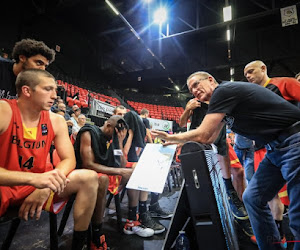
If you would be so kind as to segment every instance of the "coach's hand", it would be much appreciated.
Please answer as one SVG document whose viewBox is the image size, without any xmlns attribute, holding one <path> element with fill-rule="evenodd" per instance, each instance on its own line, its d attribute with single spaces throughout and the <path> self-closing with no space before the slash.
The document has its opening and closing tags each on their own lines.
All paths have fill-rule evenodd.
<svg viewBox="0 0 300 250">
<path fill-rule="evenodd" d="M 167 141 L 170 136 L 169 134 L 163 131 L 152 130 L 151 133 L 153 135 L 156 137 L 161 138 L 161 139 Z"/>
<path fill-rule="evenodd" d="M 35 187 L 40 189 L 45 188 L 50 188 L 52 191 L 60 193 L 63 192 L 64 189 L 69 181 L 66 177 L 60 170 L 56 169 L 51 171 L 43 173 L 39 174 L 41 173 L 36 174 L 36 177 L 32 178 L 32 179 L 29 184 Z"/>
<path fill-rule="evenodd" d="M 154 136 L 162 139 L 163 141 L 162 145 L 165 146 L 171 145 L 178 144 L 178 141 L 172 138 L 174 137 L 173 135 L 169 135 L 169 134 L 163 131 L 152 130 L 151 132 Z"/>
<path fill-rule="evenodd" d="M 28 196 L 27 197 L 22 204 L 19 210 L 19 217 L 25 220 L 26 222 L 28 219 L 28 215 L 32 218 L 34 218 L 34 215 L 37 221 L 40 217 L 42 211 L 43 205 L 47 200 L 50 194 L 50 189 L 46 188 L 44 189 L 37 189 Z"/>
<path fill-rule="evenodd" d="M 187 104 L 186 103 L 186 108 L 184 109 L 192 111 L 193 110 L 199 107 L 201 107 L 201 103 L 198 101 L 196 100 L 198 99 L 192 98 L 194 99 L 189 100 Z"/>
</svg>

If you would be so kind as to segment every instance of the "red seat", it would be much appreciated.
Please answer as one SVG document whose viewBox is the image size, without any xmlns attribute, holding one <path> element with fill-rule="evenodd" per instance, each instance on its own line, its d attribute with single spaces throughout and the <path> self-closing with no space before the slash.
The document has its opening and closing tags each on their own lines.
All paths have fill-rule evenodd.
<svg viewBox="0 0 300 250">
<path fill-rule="evenodd" d="M 80 108 L 81 108 L 81 104 L 80 100 L 75 99 L 74 102 L 74 104 L 78 106 Z"/>
<path fill-rule="evenodd" d="M 74 105 L 74 101 L 71 97 L 67 97 L 67 103 L 69 107 L 72 107 Z"/>
<path fill-rule="evenodd" d="M 81 102 L 81 107 L 83 108 L 87 108 L 88 106 L 88 104 L 86 102 L 82 101 Z"/>
</svg>

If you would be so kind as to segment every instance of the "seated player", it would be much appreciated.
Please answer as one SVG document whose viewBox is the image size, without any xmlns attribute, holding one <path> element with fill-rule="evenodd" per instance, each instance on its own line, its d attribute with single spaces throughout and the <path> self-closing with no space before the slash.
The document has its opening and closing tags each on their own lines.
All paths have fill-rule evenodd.
<svg viewBox="0 0 300 250">
<path fill-rule="evenodd" d="M 112 193 L 118 192 L 119 184 L 126 183 L 129 179 L 133 170 L 132 168 L 126 168 L 127 161 L 125 155 L 123 145 L 123 141 L 127 133 L 127 129 L 125 127 L 125 122 L 121 116 L 112 116 L 106 121 L 102 127 L 98 127 L 93 125 L 87 125 L 81 128 L 77 136 L 77 139 L 74 146 L 78 166 L 82 168 L 91 169 L 98 173 L 99 183 L 101 187 L 98 192 L 98 196 L 96 208 L 99 211 L 94 215 L 97 221 L 98 226 L 98 230 L 101 230 L 105 208 L 106 195 L 108 190 Z M 142 237 L 149 237 L 154 234 L 154 230 L 143 226 L 136 218 L 133 221 L 130 217 L 131 226 L 129 231 L 128 229 L 128 234 L 136 234 Z M 130 207 L 137 197 L 136 190 L 128 190 L 129 206 Z M 117 150 L 119 157 L 115 157 L 114 150 Z M 136 217 L 136 210 L 133 216 Z"/>
<path fill-rule="evenodd" d="M 16 87 L 19 98 L 15 100 L 0 100 L 0 182 L 4 186 L 0 186 L 0 217 L 12 206 L 20 206 L 19 217 L 25 220 L 29 217 L 39 219 L 43 208 L 53 212 L 59 212 L 53 210 L 53 204 L 59 201 L 64 201 L 72 194 L 76 193 L 76 199 L 74 207 L 74 229 L 72 249 L 87 249 L 87 237 L 88 228 L 95 205 L 98 185 L 97 176 L 92 170 L 75 170 L 75 160 L 74 151 L 69 139 L 65 119 L 60 116 L 49 111 L 56 98 L 56 83 L 54 77 L 46 71 L 38 69 L 23 70 L 18 76 L 16 82 Z M 46 159 L 53 140 L 61 161 L 57 166 L 55 170 L 47 169 Z"/>
</svg>

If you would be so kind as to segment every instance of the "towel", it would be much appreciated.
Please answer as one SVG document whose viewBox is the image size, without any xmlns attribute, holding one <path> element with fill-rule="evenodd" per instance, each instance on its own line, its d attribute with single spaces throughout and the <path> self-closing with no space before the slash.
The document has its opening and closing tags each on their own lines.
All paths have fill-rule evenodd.
<svg viewBox="0 0 300 250">
<path fill-rule="evenodd" d="M 207 112 L 208 108 L 208 104 L 204 103 L 201 103 L 201 107 L 197 107 L 197 108 L 193 110 L 193 112 L 191 120 L 192 120 L 191 124 L 190 129 L 196 129 L 202 122 Z"/>
<path fill-rule="evenodd" d="M 139 115 L 135 112 L 134 111 L 130 111 L 124 115 L 124 119 L 128 125 L 129 129 L 133 130 L 133 138 L 131 147 L 128 153 L 128 161 L 131 162 L 136 162 L 138 161 L 138 157 L 136 153 L 136 147 L 143 148 L 144 148 L 146 144 L 145 142 L 146 132 L 146 128 L 142 120 Z M 124 146 L 127 140 L 127 138 L 125 138 L 124 142 Z"/>
<path fill-rule="evenodd" d="M 77 167 L 75 168 L 81 168 L 82 162 L 80 154 L 81 135 L 88 130 L 91 135 L 91 146 L 93 150 L 95 157 L 96 162 L 103 165 L 110 167 L 121 167 L 120 156 L 114 156 L 114 149 L 120 149 L 117 135 L 115 130 L 111 141 L 109 140 L 98 126 L 92 125 L 87 124 L 81 128 L 77 135 L 77 138 L 74 145 L 75 153 L 76 157 Z M 122 118 L 121 120 L 125 122 Z"/>
</svg>

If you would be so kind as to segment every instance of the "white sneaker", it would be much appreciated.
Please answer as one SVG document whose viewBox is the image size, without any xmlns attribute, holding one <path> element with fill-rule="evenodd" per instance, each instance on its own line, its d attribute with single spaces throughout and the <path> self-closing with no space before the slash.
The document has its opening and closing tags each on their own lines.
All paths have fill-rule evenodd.
<svg viewBox="0 0 300 250">
<path fill-rule="evenodd" d="M 138 221 L 127 220 L 125 225 L 123 229 L 123 232 L 128 235 L 136 234 L 137 235 L 141 237 L 150 237 L 154 235 L 154 230 L 150 228 L 147 228 L 144 226 Z"/>
</svg>

